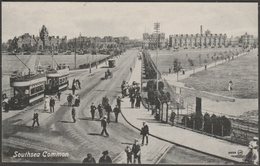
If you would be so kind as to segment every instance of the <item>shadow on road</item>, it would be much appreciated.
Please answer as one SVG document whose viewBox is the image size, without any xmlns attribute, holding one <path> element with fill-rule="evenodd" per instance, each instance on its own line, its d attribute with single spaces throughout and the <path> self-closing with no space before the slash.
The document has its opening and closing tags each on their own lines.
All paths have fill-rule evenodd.
<svg viewBox="0 0 260 166">
<path fill-rule="evenodd" d="M 62 120 L 64 121 L 59 121 L 57 122 L 66 123 L 75 123 L 71 121 L 66 121 Z"/>
<path fill-rule="evenodd" d="M 136 118 L 139 120 L 146 121 L 144 122 L 151 123 L 161 123 L 161 122 L 154 119 L 150 119 L 140 118 Z"/>
<path fill-rule="evenodd" d="M 121 142 L 121 144 L 129 145 L 133 145 L 133 143 L 125 142 Z"/>
<path fill-rule="evenodd" d="M 88 133 L 88 135 L 99 136 L 103 136 L 99 133 Z"/>
<path fill-rule="evenodd" d="M 96 119 L 92 120 L 92 118 L 88 117 L 84 117 L 86 118 L 79 118 L 77 119 L 83 120 L 96 121 L 100 121 L 100 119 Z"/>
</svg>

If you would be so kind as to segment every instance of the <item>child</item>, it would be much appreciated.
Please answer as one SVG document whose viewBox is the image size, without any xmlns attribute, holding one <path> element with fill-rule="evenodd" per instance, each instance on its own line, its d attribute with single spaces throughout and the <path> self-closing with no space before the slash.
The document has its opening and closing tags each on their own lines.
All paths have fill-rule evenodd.
<svg viewBox="0 0 260 166">
<path fill-rule="evenodd" d="M 132 151 L 130 147 L 128 146 L 126 146 L 125 153 L 126 151 L 127 159 L 127 164 L 132 163 Z"/>
</svg>

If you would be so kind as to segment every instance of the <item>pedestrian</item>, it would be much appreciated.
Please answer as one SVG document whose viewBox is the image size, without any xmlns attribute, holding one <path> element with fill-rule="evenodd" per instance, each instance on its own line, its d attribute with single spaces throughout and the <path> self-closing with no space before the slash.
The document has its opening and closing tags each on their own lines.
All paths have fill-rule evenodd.
<svg viewBox="0 0 260 166">
<path fill-rule="evenodd" d="M 37 126 L 41 126 L 39 124 L 39 117 L 37 112 L 35 111 L 33 115 L 33 120 L 32 118 L 33 122 L 32 126 L 33 128 L 36 122 Z"/>
<path fill-rule="evenodd" d="M 72 107 L 71 114 L 71 116 L 74 124 L 76 121 L 76 111 L 74 107 Z"/>
<path fill-rule="evenodd" d="M 57 95 L 59 102 L 60 100 L 61 93 L 60 90 L 58 90 Z"/>
<path fill-rule="evenodd" d="M 130 67 L 130 71 L 132 74 L 132 67 Z"/>
<path fill-rule="evenodd" d="M 106 111 L 107 113 L 107 122 L 110 123 L 110 113 L 112 112 L 112 108 L 110 104 L 108 104 L 107 107 Z"/>
<path fill-rule="evenodd" d="M 174 121 L 175 119 L 176 113 L 172 111 L 171 115 L 170 116 L 170 120 L 172 124 L 172 127 L 174 125 Z"/>
<path fill-rule="evenodd" d="M 48 111 L 49 109 L 49 100 L 47 96 L 45 96 L 44 99 L 44 111 Z"/>
<path fill-rule="evenodd" d="M 75 83 L 75 81 L 72 85 L 72 93 L 74 96 L 76 88 Z"/>
<path fill-rule="evenodd" d="M 120 110 L 121 108 L 121 102 L 123 102 L 120 97 L 119 95 L 117 98 L 117 105 L 119 108 Z"/>
<path fill-rule="evenodd" d="M 106 164 L 112 164 L 112 161 L 109 155 L 108 156 L 108 151 L 107 150 L 101 153 L 104 154 L 102 156 L 99 160 L 99 163 Z"/>
<path fill-rule="evenodd" d="M 114 109 L 113 110 L 113 111 L 115 115 L 115 121 L 117 124 L 118 120 L 118 116 L 120 112 L 121 112 L 119 107 L 118 106 L 117 104 Z"/>
<path fill-rule="evenodd" d="M 80 79 L 77 79 L 77 83 L 80 90 L 81 88 L 81 84 L 79 80 Z"/>
<path fill-rule="evenodd" d="M 125 97 L 125 93 L 124 89 L 125 85 L 125 81 L 123 80 L 121 85 L 121 89 L 122 97 Z"/>
<path fill-rule="evenodd" d="M 135 106 L 136 108 L 140 108 L 141 98 L 140 93 L 139 92 L 136 97 L 136 102 Z"/>
<path fill-rule="evenodd" d="M 148 145 L 148 141 L 149 129 L 148 124 L 147 126 L 146 122 L 143 122 L 143 127 L 141 129 L 141 133 L 140 133 L 142 136 L 142 145 L 144 145 L 144 140 L 146 137 L 146 145 Z"/>
<path fill-rule="evenodd" d="M 49 102 L 50 107 L 50 111 L 51 113 L 54 112 L 55 101 L 53 97 L 50 98 L 50 104 Z"/>
<path fill-rule="evenodd" d="M 125 149 L 125 150 L 127 157 L 127 164 L 132 163 L 132 151 L 131 147 L 127 145 Z"/>
<path fill-rule="evenodd" d="M 136 158 L 138 160 L 138 164 L 141 164 L 141 148 L 139 144 L 137 139 L 135 139 L 134 144 L 132 146 L 132 153 L 134 156 L 134 165 L 136 162 Z"/>
<path fill-rule="evenodd" d="M 249 147 L 248 145 L 249 150 L 244 159 L 245 162 L 249 164 L 253 164 L 258 165 L 259 160 L 258 149 L 258 137 L 253 137 L 253 140 L 249 142 Z"/>
<path fill-rule="evenodd" d="M 74 104 L 77 108 L 80 104 L 80 98 L 78 94 L 77 93 L 75 97 L 75 102 Z"/>
<path fill-rule="evenodd" d="M 106 96 L 102 98 L 102 104 L 104 107 L 108 105 L 109 101 L 110 100 L 106 97 L 108 96 Z"/>
<path fill-rule="evenodd" d="M 107 128 L 107 118 L 105 115 L 101 121 L 101 126 L 102 128 L 101 135 L 102 137 L 105 132 L 106 136 L 110 136 L 109 135 L 106 128 Z"/>
<path fill-rule="evenodd" d="M 228 91 L 232 91 L 233 89 L 233 84 L 231 80 L 230 79 L 228 86 Z"/>
<path fill-rule="evenodd" d="M 72 94 L 69 94 L 67 98 L 68 106 L 72 106 L 72 102 L 73 98 Z"/>
<path fill-rule="evenodd" d="M 135 108 L 134 107 L 135 98 L 134 95 L 132 95 L 130 96 L 131 108 Z"/>
<path fill-rule="evenodd" d="M 93 102 L 90 107 L 91 114 L 92 120 L 94 120 L 96 107 Z"/>
<path fill-rule="evenodd" d="M 95 164 L 96 162 L 94 158 L 91 153 L 88 153 L 86 159 L 85 157 L 82 163 L 90 163 Z"/>
<path fill-rule="evenodd" d="M 101 104 L 100 104 L 97 106 L 98 112 L 100 119 L 103 117 L 103 109 Z"/>
<path fill-rule="evenodd" d="M 7 97 L 5 97 L 3 101 L 3 107 L 6 113 L 7 112 L 9 111 L 9 101 Z"/>
</svg>

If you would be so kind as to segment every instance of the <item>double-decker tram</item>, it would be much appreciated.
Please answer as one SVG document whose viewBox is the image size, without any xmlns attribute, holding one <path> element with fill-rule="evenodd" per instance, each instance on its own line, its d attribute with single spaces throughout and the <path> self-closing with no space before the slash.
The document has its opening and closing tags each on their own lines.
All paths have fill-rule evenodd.
<svg viewBox="0 0 260 166">
<path fill-rule="evenodd" d="M 67 88 L 69 84 L 68 78 L 69 74 L 69 68 L 67 66 L 63 65 L 64 66 L 60 65 L 56 68 L 58 69 L 50 69 L 46 71 L 46 76 L 47 80 L 45 93 L 48 94 L 53 94 L 59 91 L 67 89 Z"/>
<path fill-rule="evenodd" d="M 12 110 L 13 109 L 22 109 L 29 105 L 32 105 L 38 102 L 43 100 L 44 96 L 45 86 L 46 82 L 46 78 L 45 74 L 39 74 L 41 73 L 35 74 L 30 74 L 21 76 L 21 75 L 16 73 L 10 77 L 10 87 L 13 88 L 13 97 L 9 100 L 9 104 Z"/>
</svg>

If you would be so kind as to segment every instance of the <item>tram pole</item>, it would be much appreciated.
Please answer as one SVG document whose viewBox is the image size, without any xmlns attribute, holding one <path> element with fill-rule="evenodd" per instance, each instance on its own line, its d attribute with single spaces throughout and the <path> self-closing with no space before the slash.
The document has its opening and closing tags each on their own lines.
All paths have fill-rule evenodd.
<svg viewBox="0 0 260 166">
<path fill-rule="evenodd" d="M 74 67 L 76 70 L 76 37 L 75 40 L 75 49 L 74 62 L 75 66 Z"/>
</svg>

